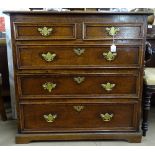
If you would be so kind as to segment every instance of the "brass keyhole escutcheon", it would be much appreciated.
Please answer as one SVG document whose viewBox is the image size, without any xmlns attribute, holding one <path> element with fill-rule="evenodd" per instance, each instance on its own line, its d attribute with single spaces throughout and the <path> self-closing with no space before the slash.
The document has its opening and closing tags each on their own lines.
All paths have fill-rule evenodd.
<svg viewBox="0 0 155 155">
<path fill-rule="evenodd" d="M 73 107 L 77 112 L 81 112 L 84 108 L 84 106 L 73 106 Z"/>
<path fill-rule="evenodd" d="M 85 77 L 74 77 L 74 81 L 78 84 L 81 84 L 83 81 L 84 83 Z"/>
<path fill-rule="evenodd" d="M 76 55 L 81 56 L 83 53 L 84 55 L 85 49 L 83 48 L 74 48 L 73 50 Z"/>
</svg>

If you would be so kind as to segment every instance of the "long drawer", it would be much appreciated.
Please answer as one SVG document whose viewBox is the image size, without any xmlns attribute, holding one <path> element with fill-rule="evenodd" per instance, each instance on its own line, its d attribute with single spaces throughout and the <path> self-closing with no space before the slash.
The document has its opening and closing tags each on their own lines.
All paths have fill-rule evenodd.
<svg viewBox="0 0 155 155">
<path fill-rule="evenodd" d="M 60 105 L 54 104 L 47 104 L 43 103 L 45 104 L 26 104 L 20 105 L 21 107 L 20 116 L 22 121 L 21 128 L 22 132 L 64 132 L 87 131 L 110 131 L 108 130 L 115 131 L 132 131 L 136 130 L 136 126 L 134 125 L 136 121 L 137 115 L 135 112 L 136 108 L 135 109 L 135 104 L 129 103 L 124 103 L 118 104 L 120 103 L 110 104 L 94 104 L 96 103 L 88 104 L 65 104 L 65 103 Z"/>
<path fill-rule="evenodd" d="M 115 97 L 113 98 L 120 97 L 134 97 L 132 98 L 138 97 L 139 93 L 138 85 L 140 83 L 138 74 L 128 73 L 114 73 L 110 72 L 112 73 L 96 74 L 62 74 L 48 75 L 50 74 L 45 75 L 41 74 L 29 75 L 29 74 L 17 76 L 18 88 L 18 92 L 20 97 L 23 98 L 42 98 L 65 97 L 87 97 L 85 98 L 93 97 L 97 98 L 98 97 Z"/>
<path fill-rule="evenodd" d="M 132 67 L 138 67 L 140 64 L 139 56 L 142 50 L 140 46 L 117 46 L 117 52 L 115 53 L 110 52 L 110 44 L 109 46 L 97 45 L 47 45 L 18 45 L 16 49 L 17 59 L 17 65 L 18 69 L 41 69 L 62 68 L 67 68 L 65 69 L 73 68 L 77 68 L 106 67 L 127 67 L 125 68 Z"/>
</svg>

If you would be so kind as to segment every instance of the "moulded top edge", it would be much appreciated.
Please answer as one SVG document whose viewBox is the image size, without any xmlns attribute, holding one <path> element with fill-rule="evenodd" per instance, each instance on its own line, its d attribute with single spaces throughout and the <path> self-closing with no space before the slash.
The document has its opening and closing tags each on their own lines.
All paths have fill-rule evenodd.
<svg viewBox="0 0 155 155">
<path fill-rule="evenodd" d="M 147 11 L 149 12 L 138 11 L 140 12 L 106 12 L 90 11 L 20 11 L 10 10 L 6 10 L 2 12 L 5 14 L 101 14 L 105 15 L 103 14 L 108 15 L 151 15 L 154 13 Z"/>
</svg>

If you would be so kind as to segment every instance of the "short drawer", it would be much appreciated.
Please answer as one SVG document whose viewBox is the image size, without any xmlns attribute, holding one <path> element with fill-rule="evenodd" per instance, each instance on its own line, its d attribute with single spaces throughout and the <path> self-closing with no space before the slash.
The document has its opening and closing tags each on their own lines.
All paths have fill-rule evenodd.
<svg viewBox="0 0 155 155">
<path fill-rule="evenodd" d="M 15 22 L 14 25 L 14 35 L 16 40 L 69 40 L 76 39 L 76 24 L 72 23 L 65 23 L 67 24 L 59 23 L 21 23 Z"/>
<path fill-rule="evenodd" d="M 110 52 L 110 44 L 109 46 L 97 45 L 92 46 L 86 45 L 69 45 L 71 46 L 63 45 L 18 45 L 16 49 L 17 57 L 17 65 L 18 69 L 41 69 L 62 68 L 83 68 L 100 67 L 98 68 L 105 67 L 124 67 L 128 68 L 137 67 L 141 64 L 139 59 L 142 52 L 141 46 L 117 46 L 117 52 L 115 53 Z"/>
<path fill-rule="evenodd" d="M 116 39 L 142 39 L 143 35 L 142 26 L 142 24 L 124 24 L 126 23 L 120 24 L 116 24 L 112 23 L 107 24 L 103 23 L 83 23 L 83 40 L 108 40 L 113 38 L 109 33 L 108 29 L 112 28 L 113 27 L 118 30 L 116 33 L 117 34 L 113 37 Z"/>
<path fill-rule="evenodd" d="M 121 104 L 117 103 L 111 104 L 93 104 L 95 103 L 89 104 L 63 104 L 59 105 L 55 104 L 49 104 L 45 103 L 43 104 L 26 104 L 20 105 L 21 111 L 20 115 L 22 124 L 22 132 L 63 132 L 86 131 L 104 131 L 108 130 L 115 131 L 127 131 L 135 130 L 136 127 L 134 125 L 136 121 L 136 109 L 134 105 L 134 104 L 125 103 L 125 104 L 121 103 Z"/>
<path fill-rule="evenodd" d="M 112 97 L 116 98 L 117 97 L 133 97 L 133 98 L 138 96 L 138 92 L 139 78 L 137 74 L 127 74 L 129 73 L 119 74 L 110 73 L 108 74 L 67 74 L 45 75 L 21 75 L 17 77 L 18 87 L 19 96 L 22 98 L 45 98 L 62 97 L 66 98 L 75 97 L 82 97 L 86 98 L 97 97 L 104 97 L 102 98 Z"/>
</svg>

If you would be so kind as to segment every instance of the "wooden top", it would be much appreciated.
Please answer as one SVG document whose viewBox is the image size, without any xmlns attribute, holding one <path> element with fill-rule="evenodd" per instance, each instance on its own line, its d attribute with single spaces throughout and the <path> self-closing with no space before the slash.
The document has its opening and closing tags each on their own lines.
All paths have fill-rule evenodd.
<svg viewBox="0 0 155 155">
<path fill-rule="evenodd" d="M 154 13 L 150 12 L 106 12 L 90 11 L 18 11 L 12 10 L 14 11 L 9 10 L 8 12 L 7 10 L 2 12 L 5 14 L 101 14 L 105 15 L 103 14 L 108 15 L 151 15 Z"/>
</svg>

